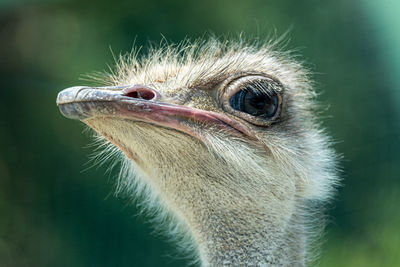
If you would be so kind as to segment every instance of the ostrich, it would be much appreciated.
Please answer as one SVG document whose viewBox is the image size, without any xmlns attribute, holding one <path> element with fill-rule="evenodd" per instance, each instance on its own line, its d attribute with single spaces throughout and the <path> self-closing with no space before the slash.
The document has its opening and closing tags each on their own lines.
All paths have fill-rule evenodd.
<svg viewBox="0 0 400 267">
<path fill-rule="evenodd" d="M 202 266 L 305 266 L 310 260 L 310 241 L 320 219 L 315 214 L 331 196 L 337 178 L 335 168 L 335 154 L 330 145 L 329 139 L 316 120 L 314 94 L 308 71 L 289 54 L 278 50 L 274 44 L 248 44 L 242 41 L 234 42 L 213 40 L 150 49 L 148 55 L 140 58 L 135 54 L 121 57 L 114 72 L 106 75 L 109 86 L 103 87 L 78 86 L 65 89 L 58 94 L 57 103 L 62 114 L 68 118 L 81 120 L 121 153 L 126 171 L 119 183 L 130 189 L 144 188 L 148 203 L 156 203 L 164 215 L 172 215 L 173 221 L 185 235 L 195 250 Z"/>
</svg>

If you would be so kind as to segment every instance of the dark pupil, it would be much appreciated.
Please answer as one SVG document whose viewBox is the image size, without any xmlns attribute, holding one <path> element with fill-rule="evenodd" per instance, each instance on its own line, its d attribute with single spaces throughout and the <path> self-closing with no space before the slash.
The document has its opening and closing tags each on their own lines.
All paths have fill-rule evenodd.
<svg viewBox="0 0 400 267">
<path fill-rule="evenodd" d="M 277 96 L 274 92 L 269 95 L 264 93 L 256 93 L 249 90 L 245 88 L 238 92 L 230 98 L 230 104 L 233 109 L 240 111 L 245 112 L 253 116 L 260 116 L 270 118 L 274 116 L 278 108 L 278 100 Z"/>
</svg>

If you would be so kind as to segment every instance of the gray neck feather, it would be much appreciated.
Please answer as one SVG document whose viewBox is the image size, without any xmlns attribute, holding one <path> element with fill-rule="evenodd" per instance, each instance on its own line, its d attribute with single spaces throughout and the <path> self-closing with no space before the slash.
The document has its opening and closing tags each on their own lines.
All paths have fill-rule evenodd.
<svg viewBox="0 0 400 267">
<path fill-rule="evenodd" d="M 206 224 L 200 230 L 198 244 L 199 242 L 200 258 L 203 266 L 305 266 L 305 239 L 301 224 L 295 216 L 287 225 L 285 229 L 272 225 L 268 218 L 258 218 L 255 222 L 253 218 L 247 219 L 245 214 L 226 213 L 222 219 L 220 215 L 210 216 L 206 219 Z"/>
</svg>

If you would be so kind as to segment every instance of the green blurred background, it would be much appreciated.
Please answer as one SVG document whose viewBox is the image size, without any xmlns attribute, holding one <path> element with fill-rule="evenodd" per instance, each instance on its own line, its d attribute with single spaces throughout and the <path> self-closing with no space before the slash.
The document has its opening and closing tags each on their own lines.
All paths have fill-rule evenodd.
<svg viewBox="0 0 400 267">
<path fill-rule="evenodd" d="M 70 86 L 88 84 L 80 79 L 81 75 L 95 70 L 101 71 L 114 63 L 110 48 L 116 53 L 131 51 L 134 42 L 137 46 L 146 46 L 148 41 L 159 43 L 163 36 L 176 43 L 186 37 L 195 38 L 204 36 L 204 32 L 213 32 L 217 35 L 242 32 L 247 36 L 265 37 L 276 30 L 278 36 L 291 28 L 289 48 L 297 49 L 314 71 L 322 103 L 331 106 L 324 114 L 324 124 L 337 142 L 334 147 L 343 155 L 343 185 L 329 211 L 330 218 L 319 266 L 400 266 L 400 160 L 399 156 L 400 142 L 400 0 L 353 0 L 321 1 L 317 0 L 277 1 L 248 1 L 216 0 L 190 1 L 179 0 L 167 1 L 118 1 L 44 0 L 30 1 L 0 0 L 0 7 L 0 201 L 0 266 L 182 266 L 189 262 L 175 253 L 174 246 L 162 236 L 153 233 L 153 229 L 147 219 L 138 215 L 138 209 L 123 198 L 112 196 L 116 170 L 104 175 L 107 167 L 88 168 L 89 157 L 93 150 L 89 134 L 82 133 L 85 127 L 81 123 L 63 118 L 54 103 L 59 90 Z"/>
</svg>

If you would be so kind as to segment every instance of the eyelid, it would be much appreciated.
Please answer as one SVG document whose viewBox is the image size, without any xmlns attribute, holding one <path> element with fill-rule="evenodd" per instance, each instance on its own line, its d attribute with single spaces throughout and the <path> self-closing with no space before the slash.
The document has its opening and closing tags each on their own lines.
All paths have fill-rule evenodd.
<svg viewBox="0 0 400 267">
<path fill-rule="evenodd" d="M 278 80 L 271 76 L 263 74 L 257 73 L 252 74 L 246 73 L 248 74 L 241 73 L 241 75 L 234 76 L 221 86 L 224 86 L 224 89 L 219 92 L 221 92 L 220 97 L 224 96 L 229 98 L 239 91 L 244 87 L 239 85 L 245 85 L 246 83 L 251 81 L 252 83 L 256 80 L 264 81 L 267 80 L 270 82 L 268 84 L 273 86 L 272 90 L 279 94 L 282 92 L 283 88 L 282 84 Z M 255 87 L 253 93 L 264 93 L 268 94 L 272 92 L 270 90 L 270 86 L 267 88 L 260 86 L 260 89 L 265 89 L 267 90 L 258 90 Z"/>
</svg>

